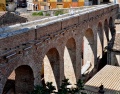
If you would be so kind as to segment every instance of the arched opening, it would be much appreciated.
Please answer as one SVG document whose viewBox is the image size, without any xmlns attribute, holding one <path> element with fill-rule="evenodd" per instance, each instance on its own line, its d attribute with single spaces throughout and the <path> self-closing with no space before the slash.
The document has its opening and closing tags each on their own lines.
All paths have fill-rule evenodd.
<svg viewBox="0 0 120 94">
<path fill-rule="evenodd" d="M 107 18 L 104 22 L 104 49 L 108 44 L 109 38 L 108 33 L 109 35 L 109 28 L 107 20 Z"/>
<path fill-rule="evenodd" d="M 104 22 L 104 30 L 103 34 L 104 38 L 103 39 L 104 47 L 102 59 L 99 60 L 98 58 L 98 61 L 99 65 L 98 66 L 98 70 L 102 69 L 107 63 L 107 49 L 106 49 L 108 45 L 109 37 L 109 26 L 107 20 L 107 18 Z"/>
<path fill-rule="evenodd" d="M 92 67 L 93 69 L 94 65 L 94 35 L 92 29 L 90 29 L 90 28 L 86 30 L 84 34 L 83 41 L 83 48 L 84 46 L 83 53 L 84 65 L 88 62 L 90 62 L 90 64 Z"/>
<path fill-rule="evenodd" d="M 8 79 L 4 87 L 3 94 L 26 94 L 30 92 L 34 89 L 34 78 L 32 69 L 28 66 L 27 65 L 24 65 L 20 66 L 13 71 L 8 78 Z"/>
<path fill-rule="evenodd" d="M 76 69 L 76 44 L 74 39 L 72 38 L 71 38 L 67 41 L 64 51 L 64 72 L 65 78 L 69 79 L 70 82 L 73 86 L 76 82 L 76 77 L 75 73 Z"/>
<path fill-rule="evenodd" d="M 101 1 L 103 4 L 110 3 L 110 0 L 101 0 Z"/>
<path fill-rule="evenodd" d="M 110 17 L 109 22 L 109 42 L 113 36 L 115 32 L 114 29 L 114 25 L 112 17 Z"/>
<path fill-rule="evenodd" d="M 102 24 L 100 23 L 98 24 L 97 35 L 97 58 L 102 58 L 103 45 L 103 37 Z"/>
<path fill-rule="evenodd" d="M 42 80 L 43 85 L 45 84 L 43 83 L 49 82 L 53 82 L 53 86 L 57 87 L 56 88 L 57 91 L 60 85 L 60 67 L 59 54 L 56 48 L 53 48 L 49 50 L 45 56 L 43 60 L 43 64 L 41 72 Z"/>
</svg>

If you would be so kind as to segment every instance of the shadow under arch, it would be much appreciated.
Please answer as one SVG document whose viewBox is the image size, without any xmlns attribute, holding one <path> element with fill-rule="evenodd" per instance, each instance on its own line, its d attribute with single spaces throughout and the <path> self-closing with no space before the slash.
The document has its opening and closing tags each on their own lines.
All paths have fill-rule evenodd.
<svg viewBox="0 0 120 94">
<path fill-rule="evenodd" d="M 93 32 L 91 28 L 89 28 L 84 32 L 83 43 L 83 60 L 84 64 L 83 65 L 87 63 L 88 60 L 92 66 L 93 68 L 94 66 L 94 36 Z"/>
<path fill-rule="evenodd" d="M 30 92 L 34 89 L 34 78 L 33 71 L 30 66 L 26 65 L 22 65 L 18 67 L 14 70 L 12 72 L 9 76 L 4 87 L 3 92 L 2 94 L 7 94 L 9 92 L 11 94 L 26 94 Z"/>
<path fill-rule="evenodd" d="M 54 85 L 57 91 L 58 90 L 60 83 L 60 67 L 59 54 L 56 48 L 51 48 L 44 57 L 42 67 L 41 74 L 42 82 L 43 86 L 46 82 L 52 82 L 53 83 L 53 87 Z"/>
<path fill-rule="evenodd" d="M 109 27 L 107 19 L 105 19 L 104 24 L 104 48 L 108 45 L 109 37 Z"/>
<path fill-rule="evenodd" d="M 103 48 L 103 33 L 102 24 L 99 22 L 97 30 L 97 58 L 100 57 L 98 58 L 102 58 Z"/>
<path fill-rule="evenodd" d="M 76 72 L 75 74 L 76 68 L 76 46 L 75 39 L 74 38 L 70 38 L 69 40 L 68 38 L 66 45 L 64 49 L 64 72 L 65 78 L 69 79 L 69 81 L 72 85 L 76 84 Z"/>
<path fill-rule="evenodd" d="M 114 35 L 115 32 L 113 31 L 114 25 L 113 18 L 111 16 L 109 19 L 109 40 L 111 40 Z"/>
</svg>

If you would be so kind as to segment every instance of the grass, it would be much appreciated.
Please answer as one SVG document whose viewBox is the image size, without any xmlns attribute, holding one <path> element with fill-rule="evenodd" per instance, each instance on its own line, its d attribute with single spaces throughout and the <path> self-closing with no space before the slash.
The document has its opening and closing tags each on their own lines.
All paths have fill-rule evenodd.
<svg viewBox="0 0 120 94">
<path fill-rule="evenodd" d="M 33 12 L 32 15 L 35 16 L 43 16 L 43 11 L 39 11 L 41 12 Z"/>
<path fill-rule="evenodd" d="M 63 10 L 58 10 L 56 11 L 55 12 L 55 16 L 57 16 L 63 14 L 64 14 Z"/>
</svg>

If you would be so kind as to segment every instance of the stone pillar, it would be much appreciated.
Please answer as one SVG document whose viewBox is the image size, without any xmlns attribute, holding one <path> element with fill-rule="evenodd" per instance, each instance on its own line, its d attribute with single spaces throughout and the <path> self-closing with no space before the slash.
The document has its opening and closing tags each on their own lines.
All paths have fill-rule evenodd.
<svg viewBox="0 0 120 94">
<path fill-rule="evenodd" d="M 100 0 L 98 0 L 98 5 L 100 5 Z"/>
<path fill-rule="evenodd" d="M 89 0 L 85 0 L 84 3 L 85 6 L 89 6 Z"/>
<path fill-rule="evenodd" d="M 115 26 L 110 26 L 110 30 L 112 37 L 113 40 L 114 38 L 116 33 Z"/>
<path fill-rule="evenodd" d="M 33 12 L 34 8 L 33 4 L 32 3 L 30 6 L 30 8 Z"/>
</svg>

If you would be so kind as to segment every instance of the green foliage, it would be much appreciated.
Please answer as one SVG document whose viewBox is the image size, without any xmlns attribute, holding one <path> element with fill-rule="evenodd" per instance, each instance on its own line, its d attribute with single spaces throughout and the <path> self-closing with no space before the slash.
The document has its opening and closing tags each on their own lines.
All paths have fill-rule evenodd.
<svg viewBox="0 0 120 94">
<path fill-rule="evenodd" d="M 78 87 L 74 89 L 77 89 L 75 90 L 81 92 L 81 94 L 87 94 L 83 92 L 80 90 L 84 90 L 84 84 L 82 80 L 80 79 L 79 79 L 76 85 Z"/>
<path fill-rule="evenodd" d="M 50 14 L 48 13 L 46 13 L 46 16 L 50 16 Z"/>
<path fill-rule="evenodd" d="M 42 86 L 38 85 L 34 87 L 34 91 L 33 91 L 29 94 L 44 94 L 45 92 L 45 88 Z"/>
<path fill-rule="evenodd" d="M 47 82 L 46 85 L 46 89 L 45 87 L 46 93 L 44 94 L 49 94 L 54 93 L 54 91 L 55 89 L 56 91 L 55 86 L 52 85 L 52 82 Z"/>
<path fill-rule="evenodd" d="M 37 16 L 38 15 L 37 12 L 33 12 L 32 14 L 33 16 Z"/>
<path fill-rule="evenodd" d="M 62 10 L 59 10 L 55 11 L 55 16 L 57 16 L 65 13 L 63 13 L 63 10 Z"/>
<path fill-rule="evenodd" d="M 69 79 L 66 79 L 62 80 L 62 83 L 59 90 L 58 91 L 58 92 L 53 91 L 55 90 L 55 88 L 52 84 L 52 82 L 48 82 L 44 85 L 46 86 L 38 86 L 40 85 L 35 86 L 34 91 L 29 94 L 52 94 L 50 93 L 59 94 L 75 94 L 79 92 L 81 93 L 79 94 L 87 94 L 83 92 L 80 90 L 84 90 L 84 88 L 83 81 L 79 79 L 76 85 L 76 88 L 67 88 L 68 85 L 71 85 L 69 81 Z"/>
<path fill-rule="evenodd" d="M 66 94 L 70 93 L 70 89 L 66 87 L 69 85 L 72 85 L 67 81 L 70 79 L 65 79 L 63 80 L 62 81 L 62 85 L 60 87 L 60 89 L 59 89 L 57 94 Z"/>
<path fill-rule="evenodd" d="M 32 15 L 35 16 L 43 16 L 43 11 L 39 11 L 41 12 L 33 12 Z"/>
<path fill-rule="evenodd" d="M 43 11 L 41 11 L 39 12 L 38 13 L 39 16 L 43 16 Z"/>
<path fill-rule="evenodd" d="M 42 86 L 38 85 L 34 87 L 34 91 L 33 91 L 29 94 L 49 94 L 54 93 L 55 88 L 52 84 L 52 82 L 48 82 L 44 85 L 46 86 Z"/>
</svg>

